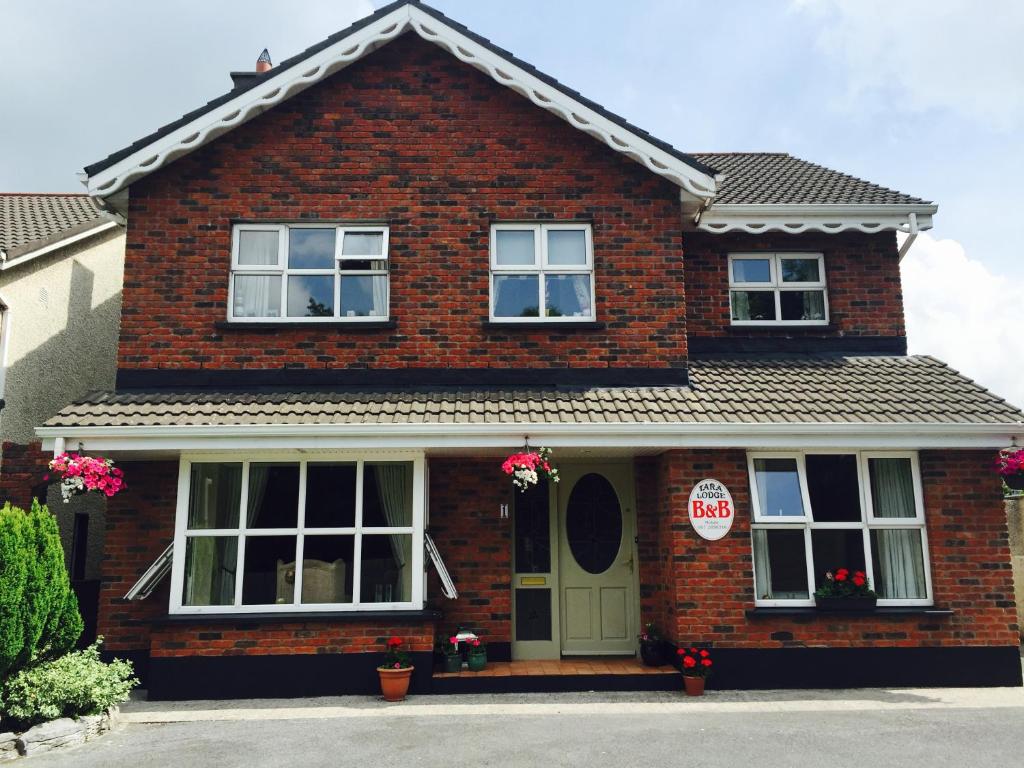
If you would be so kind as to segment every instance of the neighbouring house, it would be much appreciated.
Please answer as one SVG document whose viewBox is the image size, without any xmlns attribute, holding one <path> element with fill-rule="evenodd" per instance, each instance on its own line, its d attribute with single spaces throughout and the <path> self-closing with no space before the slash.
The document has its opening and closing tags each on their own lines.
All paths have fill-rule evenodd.
<svg viewBox="0 0 1024 768">
<path fill-rule="evenodd" d="M 434 641 L 461 627 L 485 637 L 491 661 L 635 655 L 642 624 L 654 621 L 671 643 L 714 645 L 718 687 L 1022 684 L 1008 535 L 993 453 L 1024 432 L 1022 412 L 931 357 L 907 356 L 896 233 L 929 229 L 936 205 L 781 153 L 681 153 L 420 2 L 397 2 L 263 73 L 235 73 L 233 90 L 86 169 L 88 192 L 127 219 L 127 250 L 116 386 L 69 406 L 37 429 L 48 451 L 77 446 L 118 460 L 129 487 L 108 503 L 99 621 L 109 652 L 136 659 L 153 698 L 295 695 L 370 692 L 384 639 L 397 634 L 409 642 L 416 666 L 414 691 L 468 690 L 464 675 L 447 678 L 432 673 Z M 874 610 L 824 612 L 813 598 L 826 573 L 842 567 L 866 572 L 880 597 Z M 562 480 L 517 492 L 500 462 L 527 445 L 552 447 Z M 573 684 L 555 675 L 480 677 L 474 690 L 556 690 Z M 697 520 L 691 492 L 728 516 Z"/>
<path fill-rule="evenodd" d="M 0 395 L 3 405 L 0 414 L 0 499 L 25 507 L 34 496 L 47 502 L 46 466 L 51 456 L 42 452 L 34 428 L 92 390 L 110 390 L 115 384 L 125 232 L 115 217 L 103 212 L 87 194 L 0 193 Z M 79 497 L 64 505 L 58 490 L 48 501 L 59 521 L 68 567 L 86 619 L 87 638 L 93 634 L 106 504 L 99 498 Z"/>
</svg>

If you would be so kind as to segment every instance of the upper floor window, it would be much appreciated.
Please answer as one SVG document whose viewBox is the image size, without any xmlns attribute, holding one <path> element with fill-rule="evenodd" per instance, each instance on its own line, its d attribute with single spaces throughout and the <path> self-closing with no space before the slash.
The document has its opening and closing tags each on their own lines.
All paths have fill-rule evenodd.
<svg viewBox="0 0 1024 768">
<path fill-rule="evenodd" d="M 491 277 L 490 296 L 490 319 L 502 321 L 565 322 L 595 320 L 595 310 L 592 236 L 590 224 L 568 223 L 521 224 L 495 224 L 491 227 L 490 250 Z"/>
<path fill-rule="evenodd" d="M 828 321 L 828 306 L 823 255 L 807 253 L 746 253 L 729 255 L 731 321 L 735 325 L 825 325 Z"/>
<path fill-rule="evenodd" d="M 378 321 L 387 319 L 389 311 L 388 256 L 388 228 L 380 226 L 349 226 L 318 223 L 296 225 L 274 224 L 244 224 L 233 227 L 232 272 L 229 294 L 229 319 L 289 322 L 302 321 Z"/>
</svg>

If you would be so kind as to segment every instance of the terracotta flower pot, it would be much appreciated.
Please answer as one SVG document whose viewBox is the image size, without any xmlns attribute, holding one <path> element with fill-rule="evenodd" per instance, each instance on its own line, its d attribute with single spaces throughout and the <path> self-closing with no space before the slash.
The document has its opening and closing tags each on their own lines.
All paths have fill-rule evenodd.
<svg viewBox="0 0 1024 768">
<path fill-rule="evenodd" d="M 414 667 L 410 667 L 397 669 L 385 667 L 378 667 L 382 695 L 385 701 L 392 702 L 402 701 L 406 697 Z"/>
<path fill-rule="evenodd" d="M 699 696 L 703 695 L 705 687 L 705 678 L 700 676 L 688 675 L 684 675 L 683 678 L 685 691 L 688 696 Z"/>
</svg>

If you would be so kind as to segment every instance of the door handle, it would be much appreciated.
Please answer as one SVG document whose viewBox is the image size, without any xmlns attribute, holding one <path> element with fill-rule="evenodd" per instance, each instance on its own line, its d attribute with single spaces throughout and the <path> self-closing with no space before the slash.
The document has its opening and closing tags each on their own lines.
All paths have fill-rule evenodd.
<svg viewBox="0 0 1024 768">
<path fill-rule="evenodd" d="M 627 562 L 626 565 L 631 573 L 634 571 L 634 558 L 631 556 Z"/>
</svg>

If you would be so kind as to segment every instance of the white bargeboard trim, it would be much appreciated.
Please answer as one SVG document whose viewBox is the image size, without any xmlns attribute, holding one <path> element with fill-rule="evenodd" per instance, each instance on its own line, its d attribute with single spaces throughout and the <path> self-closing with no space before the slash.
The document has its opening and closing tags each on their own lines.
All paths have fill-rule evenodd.
<svg viewBox="0 0 1024 768">
<path fill-rule="evenodd" d="M 775 231 L 795 234 L 810 231 L 833 233 L 853 230 L 866 233 L 886 231 L 922 231 L 932 228 L 932 217 L 939 208 L 933 204 L 893 205 L 851 205 L 831 204 L 809 205 L 767 204 L 714 204 L 700 215 L 696 228 L 700 231 L 714 233 L 743 232 L 752 234 Z"/>
<path fill-rule="evenodd" d="M 408 31 L 440 46 L 460 60 L 467 63 L 575 127 L 643 165 L 650 171 L 671 181 L 698 199 L 714 198 L 716 188 L 715 179 L 655 145 L 641 135 L 613 122 L 582 102 L 568 95 L 415 5 L 403 5 L 341 39 L 332 45 L 285 69 L 213 110 L 138 149 L 119 161 L 85 179 L 89 194 L 106 198 L 140 178 L 194 150 L 324 79 Z"/>
</svg>

